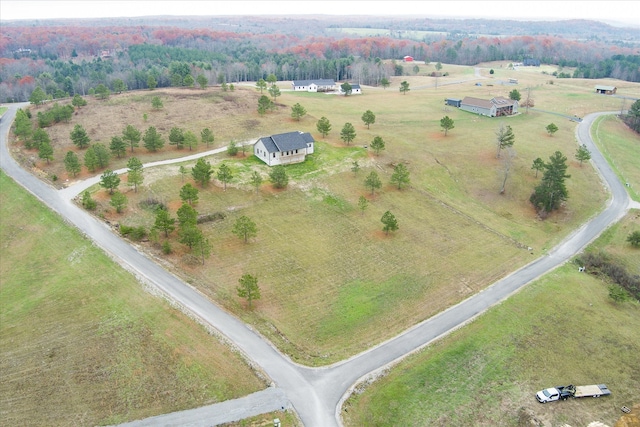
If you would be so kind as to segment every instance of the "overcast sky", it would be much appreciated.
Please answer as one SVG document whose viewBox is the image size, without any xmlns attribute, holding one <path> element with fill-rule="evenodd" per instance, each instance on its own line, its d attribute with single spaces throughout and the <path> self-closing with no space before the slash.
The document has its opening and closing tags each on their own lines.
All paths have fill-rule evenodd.
<svg viewBox="0 0 640 427">
<path fill-rule="evenodd" d="M 640 1 L 553 1 L 549 0 L 531 1 L 385 1 L 306 1 L 302 0 L 294 1 L 195 1 L 133 0 L 129 1 L 73 0 L 69 1 L 43 0 L 38 1 L 22 0 L 0 0 L 0 20 L 67 18 L 127 17 L 163 15 L 297 15 L 310 14 L 343 15 L 422 15 L 433 17 L 526 19 L 534 20 L 589 19 L 640 27 Z"/>
</svg>

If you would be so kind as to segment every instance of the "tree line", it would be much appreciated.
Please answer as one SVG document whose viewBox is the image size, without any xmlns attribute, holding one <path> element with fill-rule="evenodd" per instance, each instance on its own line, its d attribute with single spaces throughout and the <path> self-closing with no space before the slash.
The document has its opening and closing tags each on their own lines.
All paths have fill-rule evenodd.
<svg viewBox="0 0 640 427">
<path fill-rule="evenodd" d="M 188 67 L 190 76 L 204 75 L 210 83 L 256 81 L 272 73 L 280 80 L 328 79 L 357 81 L 362 84 L 379 85 L 382 79 L 395 75 L 408 74 L 401 62 L 391 63 L 387 60 L 399 61 L 405 55 L 412 55 L 416 60 L 464 65 L 500 60 L 519 62 L 526 58 L 536 58 L 546 63 L 579 67 L 574 77 L 597 78 L 608 77 L 640 82 L 638 67 L 640 57 L 632 49 L 591 40 L 585 41 L 567 40 L 556 36 L 468 37 L 453 40 L 446 37 L 421 41 L 382 37 L 317 36 L 313 37 L 272 35 L 168 28 L 119 28 L 117 32 L 106 34 L 104 28 L 62 28 L 52 34 L 51 27 L 46 35 L 40 27 L 8 27 L 5 42 L 0 44 L 0 101 L 24 101 L 36 87 L 40 87 L 54 99 L 77 94 L 86 95 L 90 89 L 102 84 L 115 92 L 114 83 L 121 80 L 129 90 L 148 88 L 151 76 L 159 87 L 182 85 L 175 80 L 176 71 Z M 19 50 L 21 42 L 32 44 L 26 54 Z M 107 48 L 108 55 L 101 57 L 101 48 Z M 28 37 L 36 33 L 43 37 Z"/>
</svg>

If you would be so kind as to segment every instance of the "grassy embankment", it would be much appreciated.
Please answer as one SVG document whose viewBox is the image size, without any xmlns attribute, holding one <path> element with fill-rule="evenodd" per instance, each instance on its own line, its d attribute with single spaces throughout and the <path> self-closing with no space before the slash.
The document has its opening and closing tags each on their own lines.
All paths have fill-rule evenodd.
<svg viewBox="0 0 640 427">
<path fill-rule="evenodd" d="M 0 171 L 0 240 L 3 246 L 0 267 L 0 425 L 95 425 L 117 423 L 240 397 L 264 387 L 264 383 L 235 352 L 207 333 L 205 329 L 162 300 L 147 293 L 131 274 L 120 268 L 101 251 Z"/>
<path fill-rule="evenodd" d="M 415 425 L 417 420 L 419 425 L 486 425 L 497 426 L 526 425 L 534 418 L 549 425 L 586 425 L 595 420 L 612 425 L 620 415 L 619 407 L 630 407 L 640 401 L 640 321 L 638 302 L 614 303 L 608 296 L 608 282 L 590 274 L 578 273 L 574 263 L 570 263 L 537 281 L 469 325 L 404 361 L 363 393 L 352 396 L 346 405 L 348 412 L 343 412 L 348 425 Z M 621 121 L 606 117 L 595 129 L 610 162 L 626 177 L 638 177 L 640 164 L 629 159 L 637 154 L 637 136 L 629 133 Z M 617 224 L 604 232 L 586 251 L 605 252 L 633 274 L 640 275 L 640 255 L 626 241 L 627 235 L 640 228 L 640 211 L 634 210 Z M 568 383 L 581 384 L 606 383 L 612 391 L 612 396 L 598 400 L 587 399 L 543 405 L 538 404 L 533 395 L 538 389 Z"/>
<path fill-rule="evenodd" d="M 619 178 L 622 183 L 629 183 L 627 190 L 633 200 L 640 203 L 640 167 L 638 167 L 640 156 L 640 143 L 638 143 L 638 135 L 622 124 L 619 119 L 613 116 L 607 116 L 599 119 L 594 125 L 594 129 L 592 135 L 594 141 L 609 163 Z M 637 143 L 628 143 L 635 140 Z"/>
<path fill-rule="evenodd" d="M 257 328 L 297 361 L 317 366 L 339 360 L 381 341 L 471 295 L 545 251 L 599 210 L 605 200 L 592 167 L 575 162 L 574 122 L 536 111 L 503 119 L 487 119 L 442 105 L 445 97 L 508 95 L 513 87 L 498 83 L 516 74 L 521 92 L 530 85 L 536 106 L 572 116 L 619 106 L 618 101 L 592 94 L 593 81 L 547 82 L 552 77 L 531 71 L 514 72 L 493 64 L 495 75 L 480 71 L 490 85 L 473 86 L 474 68 L 445 66 L 450 75 L 435 80 L 426 76 L 435 66 L 422 64 L 419 75 L 394 78 L 390 89 L 366 88 L 363 96 L 342 97 L 331 95 L 285 92 L 278 98 L 279 110 L 261 117 L 255 111 L 259 94 L 255 89 L 239 87 L 233 92 L 222 93 L 220 89 L 166 90 L 115 96 L 105 103 L 90 102 L 69 125 L 56 126 L 61 153 L 72 125 L 85 122 L 95 138 L 105 143 L 131 121 L 140 129 L 155 125 L 166 135 L 173 125 L 199 132 L 206 125 L 216 133 L 216 144 L 296 129 L 312 132 L 318 140 L 317 151 L 305 164 L 288 166 L 291 183 L 286 191 L 274 191 L 265 183 L 257 196 L 246 183 L 252 170 L 257 170 L 266 178 L 269 169 L 250 156 L 208 158 L 215 167 L 225 160 L 234 171 L 235 179 L 226 191 L 214 184 L 200 191 L 199 213 L 225 212 L 226 220 L 201 226 L 213 245 L 213 254 L 203 267 L 184 263 L 184 249 L 172 234 L 173 253 L 166 261 L 198 288 Z M 139 207 L 140 199 L 154 197 L 166 202 L 173 214 L 180 204 L 178 193 L 182 184 L 177 165 L 146 171 L 145 188 L 136 194 L 122 186 L 130 200 L 125 215 L 114 215 L 102 189 L 94 193 L 101 202 L 99 214 L 124 224 L 151 226 L 154 214 Z M 570 199 L 565 208 L 545 221 L 538 221 L 527 200 L 538 179 L 530 168 L 534 157 L 548 158 L 556 149 L 568 156 Z M 500 124 L 511 124 L 516 135 L 516 156 L 505 195 L 498 195 L 503 165 L 495 156 L 494 134 Z M 258 275 L 263 297 L 249 313 L 234 294 L 238 278 L 245 272 Z M 239 215 L 247 215 L 258 224 L 258 237 L 246 245 L 230 233 L 234 221 Z M 411 172 L 412 187 L 401 192 L 388 184 L 394 165 L 403 161 Z M 398 218 L 400 230 L 392 236 L 382 234 L 380 216 L 388 209 Z M 373 196 L 363 186 L 364 177 L 373 170 L 379 174 L 385 186 Z M 351 147 L 345 147 L 338 134 L 346 121 L 355 124 L 358 135 Z M 176 156 L 172 146 L 150 156 L 140 147 L 134 153 L 145 161 Z M 362 147 L 379 134 L 388 143 L 379 157 Z M 314 125 L 322 115 L 330 120 L 334 128 L 325 140 L 318 135 Z M 300 102 L 309 112 L 299 123 L 290 118 L 290 105 Z M 455 120 L 455 128 L 444 138 L 438 122 L 446 114 Z M 368 130 L 359 117 L 369 108 L 376 114 L 376 122 Z M 150 112 L 150 96 L 163 96 L 164 110 Z M 363 214 L 357 210 L 358 196 L 367 195 L 371 204 Z M 401 80 L 407 80 L 414 89 L 404 96 L 397 91 Z M 551 138 L 543 128 L 553 120 L 561 129 Z M 350 170 L 356 159 L 362 168 L 356 177 Z"/>
</svg>

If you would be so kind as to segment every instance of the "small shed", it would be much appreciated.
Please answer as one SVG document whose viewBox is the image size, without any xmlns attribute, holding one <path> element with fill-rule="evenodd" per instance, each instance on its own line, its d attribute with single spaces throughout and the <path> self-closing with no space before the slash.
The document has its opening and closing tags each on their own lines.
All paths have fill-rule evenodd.
<svg viewBox="0 0 640 427">
<path fill-rule="evenodd" d="M 403 61 L 406 62 L 413 62 L 414 60 L 415 59 L 411 56 L 404 56 Z"/>
<path fill-rule="evenodd" d="M 449 106 L 453 106 L 459 108 L 460 108 L 462 101 L 461 99 L 450 98 L 446 98 L 445 100 L 445 104 Z"/>
<path fill-rule="evenodd" d="M 597 85 L 595 88 L 596 93 L 609 95 L 614 94 L 616 93 L 617 89 L 618 88 L 614 86 Z"/>
</svg>

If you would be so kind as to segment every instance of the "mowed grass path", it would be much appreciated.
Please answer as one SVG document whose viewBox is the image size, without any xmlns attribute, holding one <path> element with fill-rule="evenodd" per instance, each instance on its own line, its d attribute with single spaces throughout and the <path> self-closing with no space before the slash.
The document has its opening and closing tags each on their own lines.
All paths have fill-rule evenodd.
<svg viewBox="0 0 640 427">
<path fill-rule="evenodd" d="M 117 423 L 240 397 L 263 388 L 265 384 L 238 355 L 165 301 L 146 292 L 131 274 L 120 268 L 102 252 L 0 171 L 0 240 L 2 244 L 0 269 L 0 425 L 96 425 Z"/>
<path fill-rule="evenodd" d="M 201 226 L 213 245 L 213 256 L 202 266 L 185 262 L 183 245 L 177 243 L 177 233 L 170 236 L 175 253 L 166 258 L 169 266 L 230 311 L 251 323 L 297 361 L 315 366 L 335 362 L 390 337 L 478 291 L 547 250 L 600 209 L 607 196 L 589 163 L 580 167 L 573 157 L 576 147 L 574 122 L 538 111 L 507 118 L 489 119 L 444 106 L 444 97 L 508 95 L 513 86 L 502 85 L 475 87 L 472 82 L 450 85 L 444 83 L 474 78 L 472 67 L 444 67 L 451 74 L 434 87 L 434 79 L 420 75 L 394 78 L 390 89 L 365 88 L 365 94 L 346 97 L 335 95 L 283 92 L 276 111 L 260 117 L 255 110 L 259 94 L 254 88 L 238 86 L 234 92 L 221 93 L 219 88 L 200 90 L 170 89 L 159 91 L 165 101 L 165 110 L 149 113 L 149 124 L 157 122 L 167 132 L 173 125 L 196 130 L 207 122 L 217 136 L 217 125 L 225 136 L 217 139 L 216 145 L 227 139 L 243 140 L 246 135 L 267 135 L 296 129 L 311 132 L 317 139 L 317 152 L 303 164 L 287 167 L 292 182 L 285 191 L 274 191 L 267 182 L 257 195 L 247 184 L 251 171 L 258 171 L 266 180 L 269 168 L 250 156 L 208 158 L 216 168 L 226 160 L 236 177 L 225 192 L 217 182 L 201 190 L 198 213 L 225 212 L 226 220 Z M 173 215 L 180 205 L 179 189 L 183 183 L 176 165 L 146 171 L 145 186 L 138 194 L 121 185 L 130 200 L 125 215 L 115 215 L 102 189 L 94 194 L 102 203 L 98 214 L 128 225 L 152 226 L 154 214 L 139 207 L 139 200 L 153 196 L 167 203 Z M 558 149 L 568 157 L 570 199 L 565 208 L 541 222 L 527 201 L 538 180 L 530 166 L 535 157 L 546 159 Z M 606 107 L 613 110 L 618 101 L 592 94 L 590 88 L 547 84 L 548 76 L 529 72 L 520 76 L 520 90 L 531 84 L 539 106 L 565 113 L 572 111 L 574 94 L 590 102 L 611 102 Z M 102 106 L 94 101 L 76 118 L 101 117 L 99 128 L 118 134 L 127 119 L 119 109 L 135 108 L 135 118 L 150 102 L 145 92 L 130 103 L 116 96 Z M 514 127 L 516 154 L 504 195 L 499 194 L 504 164 L 496 158 L 495 133 L 501 124 Z M 238 278 L 245 273 L 257 275 L 263 298 L 249 312 L 235 294 Z M 258 237 L 245 245 L 230 232 L 237 216 L 248 215 L 258 226 Z M 405 163 L 411 174 L 412 187 L 401 191 L 388 184 L 395 164 Z M 398 218 L 400 229 L 390 237 L 383 234 L 380 217 L 388 209 Z M 372 197 L 362 183 L 371 170 L 379 174 L 385 186 Z M 139 147 L 134 154 L 146 161 L 190 152 L 169 147 L 152 156 Z M 346 121 L 355 124 L 357 139 L 347 148 L 340 139 L 339 132 Z M 365 148 L 377 134 L 386 141 L 386 148 L 378 157 Z M 325 115 L 334 127 L 325 139 L 315 130 L 316 121 Z M 290 118 L 290 106 L 299 102 L 309 113 L 298 122 Z M 438 122 L 446 114 L 455 120 L 455 128 L 445 137 Z M 368 130 L 360 118 L 368 108 L 376 114 L 376 121 Z M 357 208 L 357 199 L 364 194 L 371 204 L 363 214 Z M 398 91 L 399 82 L 406 78 L 414 89 L 405 95 Z M 546 135 L 545 126 L 554 120 L 560 129 L 553 137 Z M 355 159 L 363 169 L 356 176 L 350 170 Z M 498 70 L 495 75 L 506 79 L 508 71 Z M 112 115 L 99 114 L 107 106 Z M 99 138 L 109 141 L 107 131 Z"/>
</svg>

